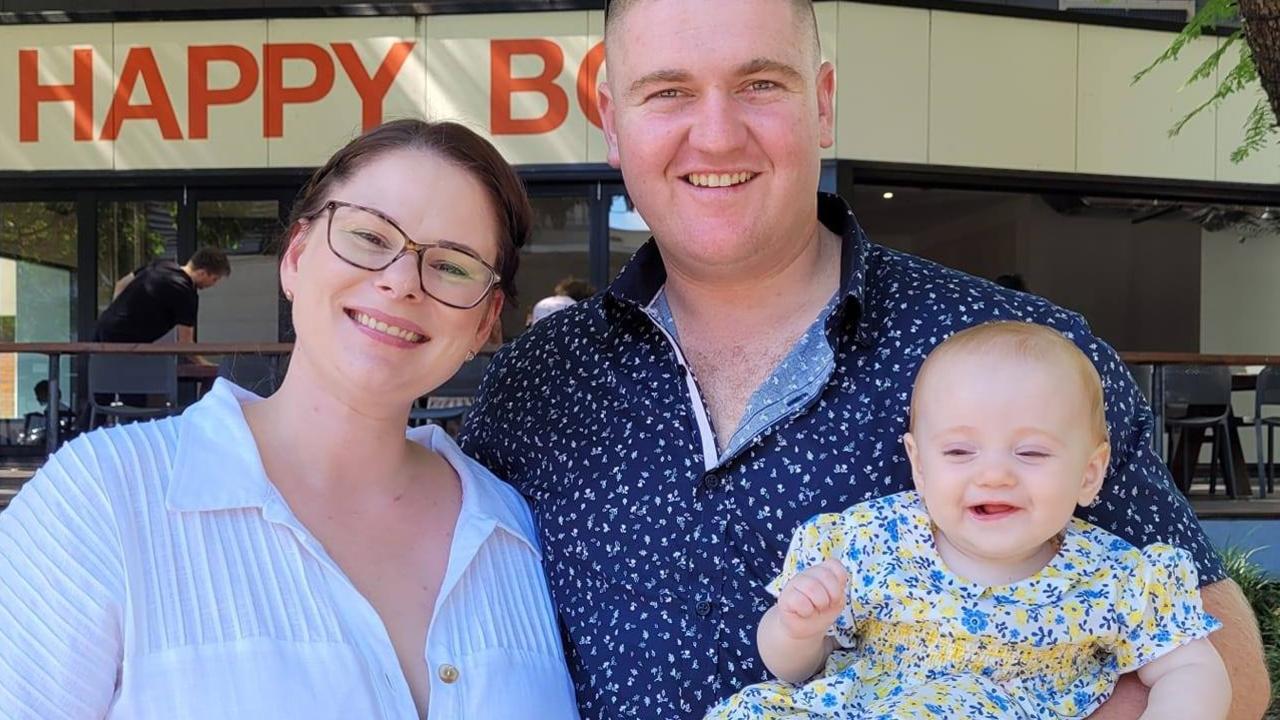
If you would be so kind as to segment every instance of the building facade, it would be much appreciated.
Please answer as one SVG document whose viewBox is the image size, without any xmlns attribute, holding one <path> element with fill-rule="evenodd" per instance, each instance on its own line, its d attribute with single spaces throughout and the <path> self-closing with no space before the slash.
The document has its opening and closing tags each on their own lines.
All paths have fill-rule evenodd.
<svg viewBox="0 0 1280 720">
<path fill-rule="evenodd" d="M 483 132 L 522 171 L 537 210 L 537 231 L 521 262 L 521 302 L 503 318 L 507 336 L 519 334 L 530 306 L 568 274 L 603 286 L 647 236 L 643 221 L 630 207 L 620 174 L 607 166 L 594 88 L 604 75 L 604 2 L 429 2 L 408 4 L 222 3 L 216 12 L 173 2 L 42 3 L 0 1 L 0 341 L 87 340 L 116 280 L 157 256 L 183 260 L 202 245 L 218 245 L 233 256 L 233 276 L 201 297 L 200 341 L 259 342 L 291 337 L 276 278 L 277 240 L 294 195 L 309 172 L 360 130 L 398 116 L 458 119 Z M 1122 350 L 1280 352 L 1280 330 L 1265 324 L 1277 295 L 1266 275 L 1280 260 L 1280 226 L 1272 227 L 1270 205 L 1280 206 L 1280 150 L 1270 148 L 1239 165 L 1229 161 L 1257 95 L 1248 91 L 1200 115 L 1172 139 L 1167 128 L 1213 93 L 1209 82 L 1182 88 L 1187 76 L 1226 39 L 1206 35 L 1136 86 L 1130 79 L 1167 48 L 1187 10 L 1185 2 L 1106 3 L 1085 13 L 1069 0 L 1008 5 L 926 0 L 922 2 L 815 2 L 824 54 L 837 66 L 837 137 L 824 162 L 822 185 L 847 197 L 873 238 L 979 275 L 1021 274 L 1032 291 L 1086 314 L 1098 333 Z M 0 357 L 0 418 L 37 409 L 31 387 L 47 373 L 42 356 Z M 63 381 L 74 388 L 80 375 L 72 363 Z"/>
</svg>

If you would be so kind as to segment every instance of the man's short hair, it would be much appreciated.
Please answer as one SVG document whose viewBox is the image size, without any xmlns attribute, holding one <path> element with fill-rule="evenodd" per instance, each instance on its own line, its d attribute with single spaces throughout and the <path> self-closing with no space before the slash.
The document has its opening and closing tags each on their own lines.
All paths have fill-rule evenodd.
<svg viewBox="0 0 1280 720">
<path fill-rule="evenodd" d="M 813 0 L 786 0 L 794 9 L 800 22 L 811 29 L 815 61 L 815 67 L 822 58 L 820 39 L 816 17 L 813 7 Z M 646 0 L 609 0 L 606 4 L 605 28 L 606 48 L 608 38 L 629 9 Z"/>
<path fill-rule="evenodd" d="M 189 261 L 193 269 L 201 270 L 220 278 L 229 276 L 231 272 L 231 265 L 225 252 L 219 248 L 206 246 L 198 249 L 193 255 Z"/>
<path fill-rule="evenodd" d="M 573 276 L 568 276 L 560 281 L 553 289 L 553 295 L 567 296 L 578 302 L 588 299 L 597 292 L 593 286 L 584 280 L 579 279 Z"/>
</svg>

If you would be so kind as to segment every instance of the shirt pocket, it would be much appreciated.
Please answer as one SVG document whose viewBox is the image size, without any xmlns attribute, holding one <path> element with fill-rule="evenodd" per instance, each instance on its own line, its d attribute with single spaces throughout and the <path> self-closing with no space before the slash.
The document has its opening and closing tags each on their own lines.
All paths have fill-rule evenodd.
<svg viewBox="0 0 1280 720">
<path fill-rule="evenodd" d="M 447 703 L 451 710 L 439 716 L 463 718 L 470 720 L 578 720 L 579 716 L 575 694 L 563 657 L 559 655 L 504 649 L 489 649 L 464 656 L 456 667 L 457 681 L 451 685 L 433 681 L 432 703 Z M 440 673 L 440 668 L 435 667 L 432 672 Z M 451 690 L 456 690 L 456 695 L 450 697 Z"/>
<path fill-rule="evenodd" d="M 296 717 L 318 720 L 383 717 L 377 697 L 364 663 L 352 647 L 337 643 L 306 643 L 257 638 L 224 643 L 178 647 L 129 659 L 123 664 L 119 694 L 108 718 L 134 720 L 209 720 L 233 717 L 247 719 Z"/>
</svg>

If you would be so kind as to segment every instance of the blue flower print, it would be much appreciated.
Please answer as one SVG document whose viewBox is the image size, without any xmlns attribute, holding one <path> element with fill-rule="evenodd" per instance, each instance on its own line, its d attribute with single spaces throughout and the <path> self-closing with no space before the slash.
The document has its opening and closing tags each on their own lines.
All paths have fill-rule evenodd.
<svg viewBox="0 0 1280 720">
<path fill-rule="evenodd" d="M 969 608 L 963 608 L 962 624 L 968 631 L 975 634 L 985 629 L 988 625 L 989 618 L 987 614 L 981 611 Z"/>
</svg>

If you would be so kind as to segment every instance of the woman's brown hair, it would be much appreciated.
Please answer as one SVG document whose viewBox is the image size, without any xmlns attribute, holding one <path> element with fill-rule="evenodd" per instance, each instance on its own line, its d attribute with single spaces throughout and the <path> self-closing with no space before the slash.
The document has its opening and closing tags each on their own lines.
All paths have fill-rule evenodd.
<svg viewBox="0 0 1280 720">
<path fill-rule="evenodd" d="M 334 186 L 343 182 L 368 163 L 389 152 L 401 150 L 416 150 L 433 153 L 472 175 L 488 192 L 499 233 L 496 269 L 499 275 L 499 287 L 510 303 L 514 301 L 516 292 L 514 278 L 519 262 L 519 250 L 527 241 L 531 232 L 532 210 L 523 184 L 513 169 L 490 143 L 474 131 L 458 123 L 447 121 L 430 122 L 418 119 L 400 119 L 385 123 L 355 138 L 331 157 L 326 164 L 315 172 L 299 191 L 288 220 L 282 252 L 286 249 L 298 222 L 317 213 L 329 199 Z"/>
</svg>

